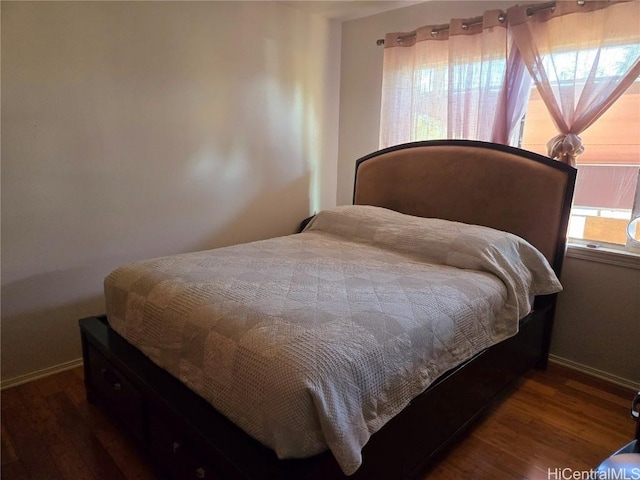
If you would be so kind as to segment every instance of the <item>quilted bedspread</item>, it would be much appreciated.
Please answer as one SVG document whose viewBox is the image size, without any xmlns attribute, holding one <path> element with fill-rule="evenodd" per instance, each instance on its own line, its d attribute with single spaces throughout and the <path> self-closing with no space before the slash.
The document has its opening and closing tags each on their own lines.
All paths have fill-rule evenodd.
<svg viewBox="0 0 640 480">
<path fill-rule="evenodd" d="M 530 311 L 530 296 L 558 292 L 562 288 L 544 257 L 531 245 L 514 235 L 478 226 L 410 216 L 377 207 L 347 206 L 319 212 L 303 233 L 206 251 L 158 258 L 118 268 L 104 280 L 109 324 L 153 361 L 186 384 L 246 432 L 275 451 L 280 458 L 304 458 L 330 449 L 346 475 L 354 473 L 361 463 L 361 450 L 370 437 L 440 375 L 478 352 L 517 333 L 519 319 Z"/>
</svg>

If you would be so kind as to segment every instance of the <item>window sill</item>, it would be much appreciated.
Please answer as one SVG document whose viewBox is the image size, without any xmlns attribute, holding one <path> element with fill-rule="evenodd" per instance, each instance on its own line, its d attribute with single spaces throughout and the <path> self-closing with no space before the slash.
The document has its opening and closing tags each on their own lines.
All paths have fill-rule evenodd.
<svg viewBox="0 0 640 480">
<path fill-rule="evenodd" d="M 632 251 L 607 247 L 608 246 L 589 247 L 585 244 L 575 243 L 568 243 L 567 250 L 567 257 L 607 264 L 640 270 L 640 254 Z"/>
</svg>

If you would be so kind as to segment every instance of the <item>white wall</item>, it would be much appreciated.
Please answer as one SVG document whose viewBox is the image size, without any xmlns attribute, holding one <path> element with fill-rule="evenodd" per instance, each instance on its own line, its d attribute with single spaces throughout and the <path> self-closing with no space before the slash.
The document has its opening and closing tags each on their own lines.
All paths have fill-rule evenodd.
<svg viewBox="0 0 640 480">
<path fill-rule="evenodd" d="M 560 295 L 551 353 L 557 357 L 624 383 L 640 385 L 640 357 L 638 353 L 640 341 L 640 270 L 571 258 L 566 258 L 562 279 L 565 291 Z M 338 180 L 337 204 L 349 204 L 352 200 L 354 164 L 356 159 L 378 149 L 379 124 L 381 95 L 383 48 L 376 46 L 376 41 L 388 32 L 412 30 L 423 25 L 446 23 L 453 17 L 467 18 L 479 15 L 486 10 L 504 8 L 515 5 L 515 1 L 433 1 L 343 23 L 342 48 Z"/>
<path fill-rule="evenodd" d="M 608 264 L 573 257 L 571 251 L 566 258 L 561 279 L 565 290 L 559 297 L 550 353 L 558 357 L 593 369 L 594 374 L 606 374 L 635 385 L 640 389 L 640 269 L 627 266 Z"/>
<path fill-rule="evenodd" d="M 79 358 L 80 354 L 77 318 L 103 312 L 102 279 L 109 271 L 124 262 L 161 255 L 208 248 L 293 232 L 300 218 L 319 208 L 351 202 L 354 160 L 378 147 L 382 51 L 374 42 L 389 31 L 414 29 L 418 25 L 447 22 L 451 17 L 469 17 L 516 2 L 434 1 L 344 23 L 340 48 L 340 26 L 274 2 L 2 2 L 2 381 Z M 560 299 L 551 353 L 583 365 L 640 383 L 638 317 L 640 297 L 640 271 L 568 257 L 562 279 L 565 289 Z"/>
<path fill-rule="evenodd" d="M 2 381 L 80 358 L 77 318 L 103 312 L 102 280 L 115 266 L 134 260 L 231 244 L 294 232 L 300 220 L 316 209 L 335 205 L 336 190 L 340 25 L 275 2 L 2 2 Z"/>
</svg>

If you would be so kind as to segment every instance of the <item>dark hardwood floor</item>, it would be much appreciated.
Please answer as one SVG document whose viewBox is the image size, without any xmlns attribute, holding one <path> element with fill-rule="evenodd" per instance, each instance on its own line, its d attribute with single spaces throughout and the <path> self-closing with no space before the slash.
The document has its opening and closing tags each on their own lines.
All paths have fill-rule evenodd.
<svg viewBox="0 0 640 480">
<path fill-rule="evenodd" d="M 512 388 L 511 392 L 482 419 L 465 438 L 452 447 L 422 478 L 432 480 L 471 479 L 549 479 L 549 470 L 568 468 L 574 471 L 588 470 L 633 438 L 636 427 L 629 414 L 631 401 L 635 392 L 553 364 L 545 371 L 534 371 Z M 86 479 L 105 480 L 126 479 L 151 480 L 157 478 L 142 452 L 100 410 L 85 400 L 81 367 L 71 370 L 1 392 L 1 474 L 3 480 L 26 479 Z"/>
</svg>

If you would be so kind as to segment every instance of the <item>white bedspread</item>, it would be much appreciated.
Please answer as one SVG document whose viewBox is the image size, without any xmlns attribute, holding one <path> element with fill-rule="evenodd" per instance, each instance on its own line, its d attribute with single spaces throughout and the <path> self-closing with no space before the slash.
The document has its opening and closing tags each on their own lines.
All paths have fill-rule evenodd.
<svg viewBox="0 0 640 480">
<path fill-rule="evenodd" d="M 355 472 L 361 463 L 361 450 L 371 436 L 441 374 L 480 351 L 517 333 L 518 320 L 530 311 L 529 296 L 558 292 L 562 288 L 542 254 L 517 236 L 478 226 L 409 216 L 377 207 L 347 206 L 320 212 L 301 234 L 201 252 L 166 257 L 128 265 L 115 270 L 104 280 L 109 324 L 157 364 L 173 374 L 249 434 L 271 448 L 282 458 L 304 458 L 330 448 L 346 475 Z"/>
</svg>

